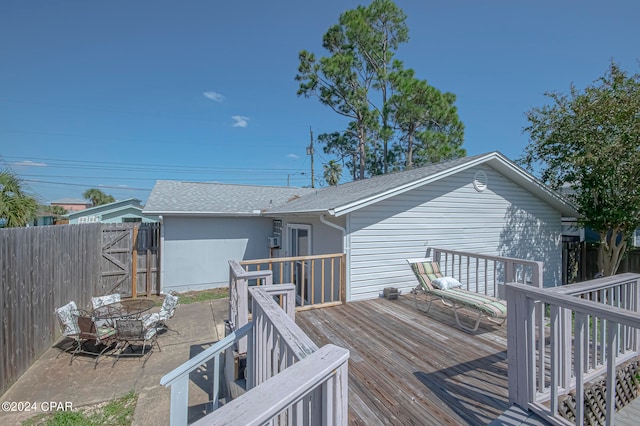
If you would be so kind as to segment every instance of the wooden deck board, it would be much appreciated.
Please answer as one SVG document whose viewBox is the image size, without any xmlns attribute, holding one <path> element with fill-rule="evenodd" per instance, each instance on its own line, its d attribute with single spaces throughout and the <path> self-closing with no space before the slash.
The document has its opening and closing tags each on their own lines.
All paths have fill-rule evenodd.
<svg viewBox="0 0 640 426">
<path fill-rule="evenodd" d="M 451 309 L 433 305 L 432 312 L 426 315 L 416 310 L 412 296 L 401 296 L 396 300 L 379 299 L 349 303 L 341 306 L 298 312 L 295 320 L 318 346 L 331 343 L 350 349 L 349 374 L 349 424 L 391 424 L 452 425 L 465 424 L 482 425 L 490 423 L 508 408 L 508 387 L 506 363 L 506 326 L 499 327 L 483 321 L 476 334 L 468 334 L 457 327 Z"/>
</svg>

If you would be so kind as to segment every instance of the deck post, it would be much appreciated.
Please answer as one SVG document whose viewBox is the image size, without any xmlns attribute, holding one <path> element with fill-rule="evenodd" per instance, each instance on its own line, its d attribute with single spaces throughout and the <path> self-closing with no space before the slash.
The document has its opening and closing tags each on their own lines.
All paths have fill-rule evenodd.
<svg viewBox="0 0 640 426">
<path fill-rule="evenodd" d="M 170 412 L 170 426 L 176 426 L 187 425 L 188 417 L 188 394 L 189 376 L 185 375 L 171 385 Z"/>
<path fill-rule="evenodd" d="M 505 286 L 508 310 L 507 311 L 507 334 L 508 348 L 514 348 L 507 351 L 508 363 L 509 402 L 527 410 L 529 400 L 527 378 L 528 370 L 528 347 L 530 344 L 527 340 L 527 325 L 528 319 L 527 315 L 528 309 L 526 296 L 515 287 L 507 283 Z"/>
</svg>

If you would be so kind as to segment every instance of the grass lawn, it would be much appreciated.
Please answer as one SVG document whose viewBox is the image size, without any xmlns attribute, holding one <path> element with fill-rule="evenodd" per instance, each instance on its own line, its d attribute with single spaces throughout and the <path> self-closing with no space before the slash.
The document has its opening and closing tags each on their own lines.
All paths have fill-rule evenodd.
<svg viewBox="0 0 640 426">
<path fill-rule="evenodd" d="M 41 414 L 31 418 L 23 422 L 22 426 L 116 426 L 127 426 L 131 425 L 137 401 L 137 394 L 131 391 L 122 397 L 108 402 L 90 406 L 75 408 L 71 411 L 59 411 L 52 413 Z"/>
<path fill-rule="evenodd" d="M 178 304 L 188 304 L 197 302 L 201 302 L 211 300 L 219 299 L 228 297 L 228 287 L 223 287 L 225 288 L 221 288 L 199 291 L 195 291 L 182 293 L 178 293 L 179 300 Z M 156 306 L 162 306 L 164 298 L 163 294 L 157 296 L 150 296 L 151 299 L 155 300 Z"/>
</svg>

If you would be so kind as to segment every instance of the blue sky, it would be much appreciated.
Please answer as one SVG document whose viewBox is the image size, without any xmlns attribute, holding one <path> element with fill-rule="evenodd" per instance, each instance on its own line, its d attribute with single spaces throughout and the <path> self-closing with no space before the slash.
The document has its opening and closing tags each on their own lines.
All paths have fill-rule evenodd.
<svg viewBox="0 0 640 426">
<path fill-rule="evenodd" d="M 25 180 L 28 187 L 43 203 L 65 197 L 79 198 L 86 189 L 98 186 L 118 199 L 136 197 L 145 201 L 156 179 L 299 186 L 310 184 L 310 159 L 305 152 L 311 127 L 314 134 L 342 130 L 347 122 L 314 99 L 298 98 L 295 79 L 299 50 L 306 49 L 322 55 L 321 37 L 343 11 L 368 2 L 345 0 L 223 2 L 219 1 L 31 1 L 5 0 L 0 3 L 0 167 L 9 167 Z M 436 88 L 455 93 L 460 117 L 466 127 L 464 146 L 469 155 L 498 150 L 511 159 L 519 157 L 528 140 L 522 131 L 528 109 L 546 104 L 545 91 L 567 91 L 572 81 L 579 89 L 604 74 L 612 58 L 628 71 L 637 73 L 640 56 L 640 1 L 422 1 L 396 0 L 406 14 L 411 40 L 398 50 L 397 57 Z M 322 164 L 330 158 L 316 149 L 316 178 L 321 177 Z"/>
</svg>

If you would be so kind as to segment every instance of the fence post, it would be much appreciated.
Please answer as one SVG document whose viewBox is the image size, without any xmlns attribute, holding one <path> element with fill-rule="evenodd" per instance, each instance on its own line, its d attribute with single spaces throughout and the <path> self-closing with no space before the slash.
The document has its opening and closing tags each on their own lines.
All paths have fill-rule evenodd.
<svg viewBox="0 0 640 426">
<path fill-rule="evenodd" d="M 137 242 L 138 230 L 139 228 L 137 224 L 132 228 L 132 238 L 131 243 L 132 249 L 131 254 L 132 258 L 131 265 L 131 271 L 132 293 L 133 298 L 137 297 L 137 257 L 138 259 L 137 252 Z"/>
</svg>

